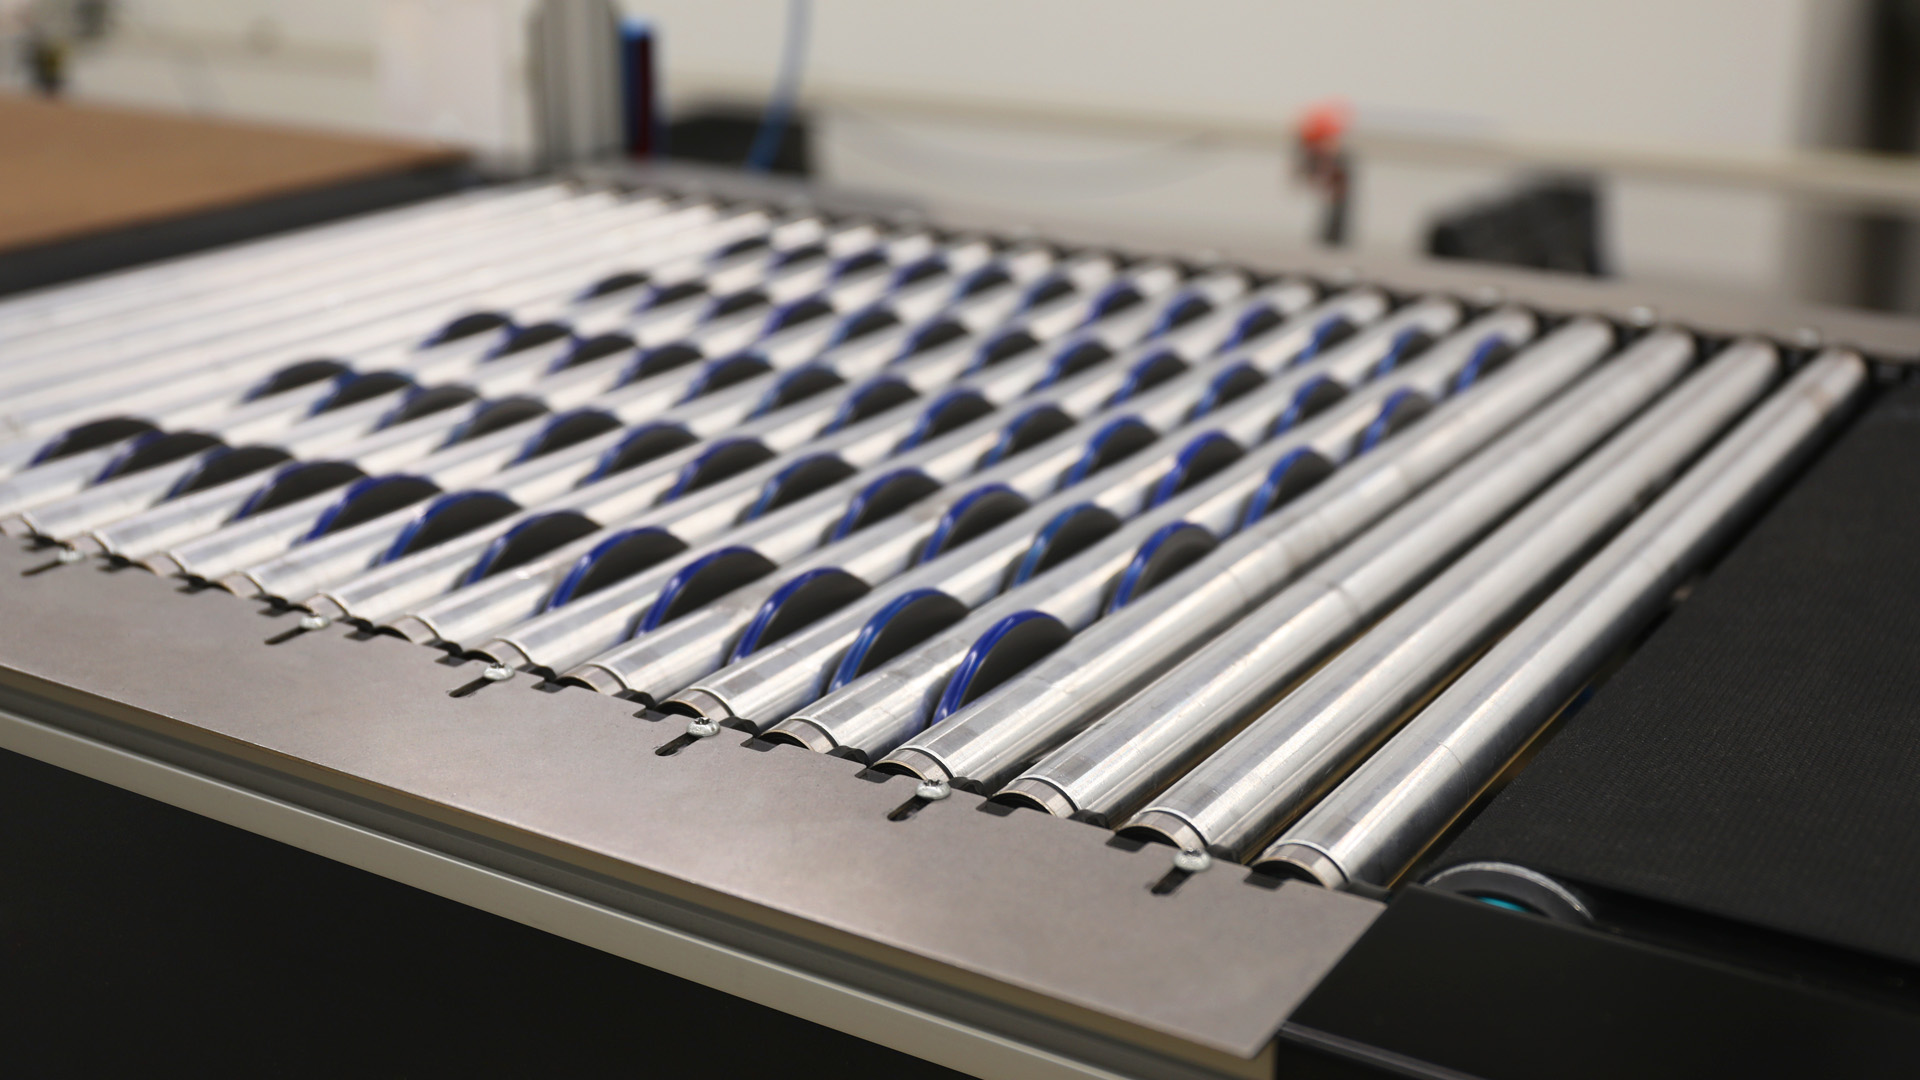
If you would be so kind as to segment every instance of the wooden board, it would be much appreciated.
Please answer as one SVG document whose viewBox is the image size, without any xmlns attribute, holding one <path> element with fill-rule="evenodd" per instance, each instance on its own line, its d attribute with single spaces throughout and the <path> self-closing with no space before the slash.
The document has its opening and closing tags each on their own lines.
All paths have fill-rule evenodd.
<svg viewBox="0 0 1920 1080">
<path fill-rule="evenodd" d="M 450 165 L 465 156 L 458 149 L 433 144 L 285 129 L 229 121 L 0 95 L 0 249 L 47 243 L 283 195 L 377 175 Z"/>
</svg>

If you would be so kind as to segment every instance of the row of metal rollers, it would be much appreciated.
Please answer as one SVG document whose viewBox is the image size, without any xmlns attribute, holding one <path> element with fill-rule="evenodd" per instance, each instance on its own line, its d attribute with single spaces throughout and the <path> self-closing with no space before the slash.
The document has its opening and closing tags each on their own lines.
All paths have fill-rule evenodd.
<svg viewBox="0 0 1920 1080">
<path fill-rule="evenodd" d="M 1781 377 L 1782 361 L 1769 344 L 1736 341 L 1702 366 L 1692 337 L 1662 329 L 1623 344 L 1605 322 L 1581 318 L 1552 327 L 1514 308 L 1474 314 L 1444 297 L 1399 304 L 1365 287 L 1322 297 L 1308 284 L 950 239 L 659 199 L 604 201 L 652 225 L 566 288 L 528 281 L 516 300 L 452 313 L 511 312 L 481 343 L 385 341 L 385 367 L 443 362 L 473 385 L 519 362 L 536 387 L 605 367 L 587 402 L 661 391 L 573 445 L 543 448 L 537 439 L 567 420 L 523 419 L 412 457 L 404 473 L 356 480 L 348 495 L 414 482 L 422 493 L 360 513 L 335 490 L 263 507 L 257 479 L 215 484 L 64 535 L 42 524 L 141 471 L 30 508 L 18 518 L 42 535 L 300 604 L 319 620 L 344 616 L 489 658 L 498 681 L 526 669 L 688 713 L 694 738 L 731 725 L 920 775 L 934 797 L 953 783 L 1173 842 L 1185 852 L 1246 859 L 1289 823 L 1256 862 L 1332 885 L 1391 880 L 1525 742 L 1865 382 L 1857 357 L 1824 354 L 1716 443 Z M 1711 453 L 1372 759 L 1367 752 L 1712 443 Z M 179 508 L 244 485 L 187 531 Z M 616 331 L 634 343 L 568 364 Z M 540 189 L 439 208 L 466 214 Z M 360 441 L 437 417 L 391 418 Z M 563 320 L 567 331 L 515 350 L 513 344 Z M 498 396 L 452 406 L 468 424 Z M 1300 816 L 1361 760 L 1366 763 L 1314 812 Z M 128 546 L 141 533 L 166 532 L 166 548 Z M 739 306 L 748 292 L 788 308 Z M 294 420 L 290 433 L 353 404 Z"/>
</svg>

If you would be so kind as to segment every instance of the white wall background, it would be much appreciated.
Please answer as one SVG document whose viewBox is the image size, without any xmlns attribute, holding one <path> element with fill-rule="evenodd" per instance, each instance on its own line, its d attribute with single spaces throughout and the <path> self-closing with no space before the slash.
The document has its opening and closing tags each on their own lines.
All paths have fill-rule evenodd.
<svg viewBox="0 0 1920 1080">
<path fill-rule="evenodd" d="M 1050 218 L 1113 221 L 1306 244 L 1316 212 L 1310 196 L 1290 181 L 1285 145 L 1205 145 L 1183 133 L 1210 125 L 1271 125 L 1277 134 L 1308 103 L 1338 95 L 1356 104 L 1362 124 L 1569 142 L 1739 152 L 1776 151 L 1827 139 L 1846 83 L 1857 0 L 1615 0 L 1599 5 L 1527 0 L 1186 0 L 1178 5 L 1138 0 L 814 0 L 806 87 L 822 104 L 816 147 L 824 178 Z M 525 0 L 126 0 L 123 35 L 76 65 L 76 95 L 337 128 L 461 137 L 466 120 L 399 110 L 380 82 L 382 35 L 392 38 L 394 8 L 523 11 Z M 1608 184 L 1609 247 L 1621 274 L 1785 292 L 1819 292 L 1809 216 L 1774 197 L 1619 180 Z M 779 54 L 786 0 L 625 0 L 656 25 L 668 109 L 716 100 L 756 102 L 767 92 Z M 1354 221 L 1355 243 L 1385 253 L 1417 250 L 1433 212 L 1495 191 L 1513 179 L 1496 172 L 1361 161 Z M 1160 131 L 1091 127 L 1070 118 L 1090 113 L 1155 120 Z M 485 66 L 448 45 L 447 79 Z M 512 58 L 485 60 L 510 75 Z"/>
</svg>

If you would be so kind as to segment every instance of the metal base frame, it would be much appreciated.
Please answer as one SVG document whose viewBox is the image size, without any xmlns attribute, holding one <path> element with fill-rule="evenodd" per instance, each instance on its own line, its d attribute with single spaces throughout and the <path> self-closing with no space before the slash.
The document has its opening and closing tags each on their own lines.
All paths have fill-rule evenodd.
<svg viewBox="0 0 1920 1080">
<path fill-rule="evenodd" d="M 543 694 L 521 679 L 451 698 L 479 669 L 387 636 L 361 639 L 339 627 L 268 646 L 262 642 L 293 621 L 218 591 L 189 592 L 142 572 L 79 564 L 22 578 L 45 554 L 7 548 L 0 574 L 12 583 L 0 596 L 0 745 L 950 1066 L 991 1076 L 1270 1076 L 1269 1045 L 1283 1020 L 1378 915 L 1377 902 L 1296 884 L 1266 889 L 1235 866 L 1195 876 L 1170 895 L 1151 891 L 1169 867 L 1167 851 L 1111 842 L 1105 831 L 1032 813 L 1006 813 L 962 792 L 896 821 L 888 815 L 914 798 L 909 780 L 868 778 L 849 762 L 721 735 L 661 757 L 680 728 L 637 717 L 628 703 L 579 690 Z"/>
</svg>

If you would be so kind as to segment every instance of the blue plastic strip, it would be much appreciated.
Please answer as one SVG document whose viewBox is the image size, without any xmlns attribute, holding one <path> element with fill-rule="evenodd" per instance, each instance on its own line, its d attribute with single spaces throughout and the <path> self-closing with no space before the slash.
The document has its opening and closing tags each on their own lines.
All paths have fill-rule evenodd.
<svg viewBox="0 0 1920 1080">
<path fill-rule="evenodd" d="M 1121 403 L 1137 395 L 1151 379 L 1155 369 L 1169 362 L 1177 363 L 1182 370 L 1188 366 L 1179 354 L 1169 349 L 1164 349 L 1144 357 L 1132 366 L 1120 388 L 1106 401 L 1105 406 L 1110 407 Z"/>
<path fill-rule="evenodd" d="M 837 666 L 828 683 L 828 691 L 837 690 L 856 680 L 868 654 L 891 621 L 916 604 L 927 599 L 944 596 L 940 589 L 920 588 L 903 593 L 888 603 L 862 626 L 852 644 Z"/>
<path fill-rule="evenodd" d="M 1054 385 L 1085 367 L 1071 365 L 1072 358 L 1084 348 L 1095 348 L 1105 350 L 1107 359 L 1111 357 L 1111 352 L 1097 337 L 1086 335 L 1071 339 L 1055 350 L 1043 374 L 1025 391 L 1029 393 Z"/>
<path fill-rule="evenodd" d="M 1084 480 L 1095 471 L 1102 451 L 1108 441 L 1116 437 L 1125 429 L 1143 429 L 1157 438 L 1157 432 L 1136 416 L 1128 415 L 1113 419 L 1101 427 L 1088 441 L 1087 448 L 1079 459 L 1064 473 L 1059 486 L 1065 488 Z"/>
<path fill-rule="evenodd" d="M 571 602 L 583 582 L 600 560 L 633 537 L 649 533 L 672 535 L 666 530 L 656 527 L 621 529 L 594 546 L 591 550 L 579 557 L 569 569 L 559 585 L 547 599 L 543 606 L 542 611 L 550 611 Z"/>
<path fill-rule="evenodd" d="M 890 278 L 887 291 L 891 293 L 913 282 L 949 270 L 949 265 L 944 256 L 933 254 L 924 257 L 897 269 Z M 928 273 L 930 267 L 934 273 Z"/>
<path fill-rule="evenodd" d="M 1350 323 L 1344 316 L 1334 315 L 1325 319 L 1315 327 L 1307 344 L 1284 365 L 1290 367 L 1303 364 L 1316 357 L 1327 345 L 1337 333 Z"/>
<path fill-rule="evenodd" d="M 1371 376 L 1377 379 L 1393 371 L 1406 356 L 1408 349 L 1427 332 L 1422 327 L 1410 327 L 1401 331 L 1394 337 L 1387 350 L 1376 363 Z"/>
<path fill-rule="evenodd" d="M 1222 444 L 1232 447 L 1236 451 L 1244 450 L 1239 443 L 1223 432 L 1215 430 L 1203 433 L 1191 439 L 1179 452 L 1172 467 L 1157 481 L 1147 497 L 1145 507 L 1150 508 L 1158 506 L 1180 493 L 1186 484 L 1191 470 L 1197 461 L 1210 447 Z"/>
<path fill-rule="evenodd" d="M 749 419 L 764 416 L 782 407 L 782 397 L 788 387 L 795 381 L 821 371 L 838 376 L 829 365 L 810 363 L 781 374 L 748 414 Z"/>
<path fill-rule="evenodd" d="M 405 526 L 385 552 L 376 559 L 374 565 L 389 563 L 405 556 L 411 543 L 428 524 L 451 508 L 465 502 L 481 499 L 507 499 L 501 492 L 478 490 L 457 492 L 441 496 L 428 505 L 426 509 Z"/>
<path fill-rule="evenodd" d="M 734 446 L 745 443 L 759 443 L 756 439 L 737 438 L 733 439 L 718 440 L 694 460 L 682 467 L 673 484 L 659 501 L 666 502 L 679 498 L 686 494 L 698 480 L 703 469 L 709 461 Z"/>
<path fill-rule="evenodd" d="M 583 485 L 611 474 L 609 471 L 619 459 L 623 452 L 637 440 L 659 430 L 687 430 L 680 424 L 650 423 L 635 427 L 625 436 L 603 453 L 594 468 L 580 484 Z"/>
<path fill-rule="evenodd" d="M 575 517 L 580 516 L 577 512 L 560 511 L 538 515 L 525 519 L 491 541 L 467 571 L 462 574 L 459 580 L 459 587 L 470 586 L 485 577 L 491 567 L 504 553 L 512 542 L 527 530 L 545 521 L 560 517 Z"/>
<path fill-rule="evenodd" d="M 1146 336 L 1148 340 L 1164 335 L 1186 320 L 1198 317 L 1213 309 L 1213 304 L 1202 295 L 1189 291 L 1178 295 L 1164 307 Z"/>
<path fill-rule="evenodd" d="M 639 624 L 638 633 L 651 632 L 663 624 L 673 604 L 699 573 L 716 562 L 746 553 L 756 554 L 752 548 L 739 546 L 730 546 L 712 552 L 681 567 L 662 588 L 656 600 Z"/>
<path fill-rule="evenodd" d="M 1398 411 L 1412 404 L 1422 404 L 1426 402 L 1425 396 L 1413 390 L 1404 388 L 1394 392 L 1382 406 L 1379 415 L 1365 430 L 1359 440 L 1356 454 L 1363 454 L 1372 450 L 1388 437 L 1392 430 L 1393 418 Z"/>
<path fill-rule="evenodd" d="M 837 541 L 845 538 L 854 532 L 860 519 L 872 501 L 889 485 L 902 477 L 912 475 L 927 476 L 922 470 L 915 468 L 904 468 L 890 471 L 867 484 L 849 502 L 844 513 L 829 535 L 829 542 Z"/>
<path fill-rule="evenodd" d="M 224 445 L 218 445 L 201 452 L 198 466 L 179 476 L 159 501 L 171 500 L 181 495 L 208 466 L 234 452 L 236 448 Z"/>
<path fill-rule="evenodd" d="M 781 496 L 783 487 L 797 472 L 818 461 L 829 459 L 837 459 L 838 455 L 830 453 L 816 453 L 802 457 L 781 469 L 763 485 L 756 499 L 740 517 L 739 521 L 744 522 L 757 519 L 772 509 Z"/>
<path fill-rule="evenodd" d="M 913 394 L 911 385 L 896 376 L 876 376 L 850 392 L 832 418 L 819 432 L 823 435 L 840 430 L 855 422 L 861 411 L 868 396 L 890 386 L 904 386 Z"/>
<path fill-rule="evenodd" d="M 847 574 L 844 570 L 836 568 L 816 568 L 797 575 L 779 587 L 759 608 L 730 652 L 727 663 L 731 664 L 749 656 L 759 647 L 759 643 L 785 604 L 810 583 L 821 578 Z"/>
<path fill-rule="evenodd" d="M 1287 407 L 1273 423 L 1269 432 L 1269 438 L 1282 434 L 1290 430 L 1305 418 L 1308 405 L 1315 393 L 1325 386 L 1332 386 L 1344 390 L 1337 382 L 1325 376 L 1315 376 L 1297 390 Z"/>
<path fill-rule="evenodd" d="M 1140 582 L 1158 549 L 1181 534 L 1196 530 L 1211 537 L 1213 533 L 1202 526 L 1184 521 L 1175 521 L 1162 526 L 1144 541 L 1120 577 L 1105 610 L 1107 614 L 1118 611 L 1134 600 L 1140 589 Z"/>
<path fill-rule="evenodd" d="M 326 534 L 340 515 L 362 496 L 387 484 L 398 482 L 431 482 L 422 477 L 406 474 L 387 474 L 375 477 L 364 477 L 349 484 L 345 492 L 318 517 L 310 530 L 301 537 L 300 543 L 310 542 Z M 256 492 L 254 498 L 258 498 L 266 489 Z M 238 517 L 250 512 L 244 508 Z"/>
<path fill-rule="evenodd" d="M 1241 528 L 1248 527 L 1265 517 L 1273 508 L 1291 470 L 1319 456 L 1308 447 L 1297 447 L 1289 452 L 1273 465 L 1261 486 L 1250 499 L 1243 516 Z"/>
<path fill-rule="evenodd" d="M 897 453 L 914 448 L 934 437 L 934 431 L 940 424 L 940 417 L 943 412 L 963 400 L 974 399 L 986 402 L 985 396 L 976 390 L 965 388 L 960 388 L 947 391 L 926 406 L 912 429 L 896 446 L 893 452 Z"/>
<path fill-rule="evenodd" d="M 1190 415 L 1190 419 L 1197 419 L 1209 413 L 1221 405 L 1227 390 L 1233 381 L 1244 377 L 1243 373 L 1250 372 L 1265 383 L 1266 377 L 1248 361 L 1238 361 L 1228 366 L 1212 378 Z"/>
<path fill-rule="evenodd" d="M 249 496 L 236 512 L 231 520 L 239 520 L 256 513 L 280 482 L 302 470 L 335 463 L 324 461 L 296 462 L 282 467 L 264 484 Z"/>
<path fill-rule="evenodd" d="M 119 451 L 106 464 L 95 476 L 92 483 L 102 483 L 112 478 L 117 470 L 124 466 L 130 457 L 146 446 L 163 437 L 164 432 L 157 430 L 150 430 L 134 437 Z"/>
<path fill-rule="evenodd" d="M 972 645 L 947 683 L 928 725 L 940 722 L 964 706 L 971 684 L 980 673 L 992 651 L 1004 638 L 1023 624 L 1037 620 L 1060 623 L 1055 617 L 1038 611 L 1026 610 L 1006 616 L 987 631 Z"/>
<path fill-rule="evenodd" d="M 604 410 L 589 408 L 578 408 L 563 413 L 551 415 L 539 431 L 527 439 L 510 464 L 517 464 L 530 460 L 536 456 L 541 443 L 555 427 L 572 419 L 588 415 L 601 415 L 616 419 Z"/>
<path fill-rule="evenodd" d="M 1236 320 L 1232 330 L 1215 351 L 1216 356 L 1244 345 L 1255 335 L 1255 328 L 1271 318 L 1282 315 L 1271 303 L 1262 302 L 1251 306 Z M 1279 324 L 1267 321 L 1267 329 L 1258 332 L 1268 332 Z"/>
<path fill-rule="evenodd" d="M 924 543 L 917 561 L 923 563 L 933 560 L 945 551 L 952 535 L 959 523 L 972 506 L 980 500 L 996 494 L 1011 494 L 1026 502 L 1026 497 L 1006 484 L 995 483 L 981 486 L 970 491 L 951 504 L 943 514 Z"/>
<path fill-rule="evenodd" d="M 1492 356 L 1509 343 L 1501 336 L 1491 335 L 1478 345 L 1467 362 L 1455 376 L 1450 385 L 1450 393 L 1459 393 L 1469 388 L 1479 379 L 1483 368 Z"/>
<path fill-rule="evenodd" d="M 1115 311 L 1141 298 L 1141 293 L 1128 281 L 1118 281 L 1109 284 L 1097 295 L 1082 326 L 1090 326 Z"/>
<path fill-rule="evenodd" d="M 1083 513 L 1102 510 L 1095 504 L 1089 502 L 1077 504 L 1059 512 L 1038 533 L 1017 565 L 1009 587 L 1024 583 L 1037 575 L 1052 543 L 1070 522 Z"/>
</svg>

